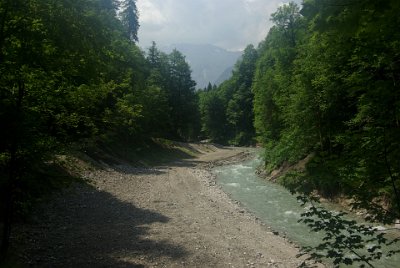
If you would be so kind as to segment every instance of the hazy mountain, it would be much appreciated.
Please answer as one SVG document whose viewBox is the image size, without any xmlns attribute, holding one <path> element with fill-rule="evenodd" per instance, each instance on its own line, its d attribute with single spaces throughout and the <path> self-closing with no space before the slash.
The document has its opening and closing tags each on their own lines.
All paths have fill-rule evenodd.
<svg viewBox="0 0 400 268">
<path fill-rule="evenodd" d="M 197 83 L 197 88 L 205 88 L 209 83 L 218 85 L 227 79 L 230 78 L 232 69 L 237 60 L 242 54 L 242 52 L 236 52 L 228 51 L 222 48 L 207 44 L 203 45 L 195 44 L 175 44 L 169 46 L 161 47 L 161 50 L 170 53 L 175 48 L 181 52 L 186 56 L 186 59 L 190 65 L 192 70 L 192 77 Z"/>
<path fill-rule="evenodd" d="M 232 75 L 232 72 L 234 68 L 234 65 L 231 66 L 225 69 L 225 71 L 221 74 L 220 75 L 215 81 L 214 84 L 218 85 L 229 79 Z"/>
</svg>

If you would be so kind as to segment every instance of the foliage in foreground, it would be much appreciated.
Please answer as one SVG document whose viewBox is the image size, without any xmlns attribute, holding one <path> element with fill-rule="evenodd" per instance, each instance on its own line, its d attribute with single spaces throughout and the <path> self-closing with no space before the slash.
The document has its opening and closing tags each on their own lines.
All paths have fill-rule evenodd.
<svg viewBox="0 0 400 268">
<path fill-rule="evenodd" d="M 339 267 L 342 264 L 348 265 L 359 264 L 359 267 L 374 267 L 374 261 L 384 258 L 390 258 L 395 254 L 400 253 L 400 249 L 398 249 L 400 238 L 390 238 L 376 228 L 363 224 L 358 224 L 357 221 L 345 219 L 346 213 L 343 212 L 337 213 L 330 211 L 323 207 L 314 205 L 317 200 L 306 196 L 298 196 L 298 200 L 301 201 L 302 206 L 308 206 L 306 212 L 302 213 L 299 221 L 305 224 L 314 232 L 323 234 L 323 242 L 314 247 L 303 247 L 301 253 L 297 256 L 309 255 L 300 267 L 307 267 L 306 261 L 311 260 L 323 261 L 325 259 L 331 259 L 335 267 Z"/>
</svg>

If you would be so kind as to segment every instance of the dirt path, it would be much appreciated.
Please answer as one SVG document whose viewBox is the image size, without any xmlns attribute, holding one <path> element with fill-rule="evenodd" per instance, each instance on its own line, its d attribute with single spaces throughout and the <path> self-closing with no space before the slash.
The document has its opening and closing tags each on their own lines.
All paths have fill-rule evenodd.
<svg viewBox="0 0 400 268">
<path fill-rule="evenodd" d="M 128 166 L 121 166 L 112 169 L 85 171 L 83 175 L 91 181 L 88 185 L 78 185 L 47 205 L 30 226 L 19 226 L 17 241 L 23 241 L 20 257 L 25 263 L 35 267 L 296 267 L 301 261 L 295 257 L 298 252 L 294 245 L 273 234 L 270 229 L 240 207 L 216 186 L 212 176 L 205 167 L 213 161 L 232 158 L 244 149 L 222 148 L 208 148 L 206 152 L 202 152 L 198 158 L 185 160 L 150 169 L 139 169 Z"/>
</svg>

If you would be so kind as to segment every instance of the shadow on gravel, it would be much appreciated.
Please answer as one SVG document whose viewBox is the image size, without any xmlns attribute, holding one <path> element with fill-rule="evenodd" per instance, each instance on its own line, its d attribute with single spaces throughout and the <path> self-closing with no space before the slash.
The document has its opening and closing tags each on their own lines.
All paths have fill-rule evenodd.
<svg viewBox="0 0 400 268">
<path fill-rule="evenodd" d="M 116 171 L 124 174 L 133 175 L 161 175 L 166 173 L 167 172 L 158 168 L 149 168 L 135 167 L 128 164 L 124 165 L 120 164 L 121 165 L 116 165 L 111 168 Z"/>
<path fill-rule="evenodd" d="M 185 167 L 189 168 L 191 167 L 195 167 L 197 166 L 199 162 L 195 160 L 182 159 L 182 160 L 175 161 L 171 162 L 166 165 L 161 165 L 158 167 L 164 170 L 168 170 L 169 168 L 178 167 Z"/>
<path fill-rule="evenodd" d="M 31 223 L 15 229 L 14 241 L 17 246 L 21 262 L 32 267 L 143 267 L 140 260 L 165 258 L 179 259 L 188 254 L 183 247 L 164 241 L 155 241 L 150 237 L 148 224 L 162 224 L 168 222 L 169 218 L 153 211 L 136 207 L 130 203 L 120 201 L 109 193 L 100 191 L 89 185 L 79 185 L 72 192 L 57 198 L 52 203 L 42 207 L 34 216 Z"/>
</svg>

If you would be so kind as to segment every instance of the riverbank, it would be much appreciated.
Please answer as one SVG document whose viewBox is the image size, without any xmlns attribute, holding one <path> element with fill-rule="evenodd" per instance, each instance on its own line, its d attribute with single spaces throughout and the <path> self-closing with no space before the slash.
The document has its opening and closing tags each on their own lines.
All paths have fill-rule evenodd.
<svg viewBox="0 0 400 268">
<path fill-rule="evenodd" d="M 29 224 L 17 226 L 13 239 L 19 262 L 35 267 L 297 267 L 302 261 L 296 257 L 299 251 L 295 246 L 279 236 L 274 235 L 270 229 L 228 197 L 215 183 L 213 175 L 207 169 L 216 164 L 226 164 L 246 156 L 246 149 L 234 148 L 220 148 L 202 145 L 195 148 L 198 156 L 150 168 L 138 168 L 125 164 L 110 166 L 81 168 L 80 175 L 87 180 L 87 184 L 78 184 L 39 209 Z"/>
</svg>

